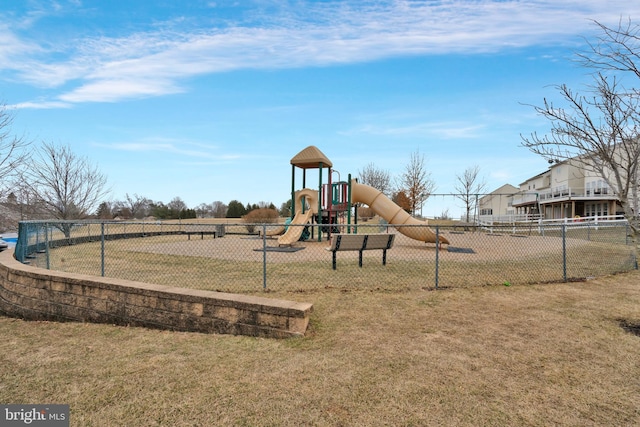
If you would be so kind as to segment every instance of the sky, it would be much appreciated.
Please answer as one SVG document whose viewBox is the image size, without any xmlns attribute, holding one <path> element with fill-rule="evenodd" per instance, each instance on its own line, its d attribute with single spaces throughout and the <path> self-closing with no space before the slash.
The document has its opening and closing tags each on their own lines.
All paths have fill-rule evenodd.
<svg viewBox="0 0 640 427">
<path fill-rule="evenodd" d="M 455 192 L 456 177 L 477 164 L 490 192 L 508 182 L 515 186 L 546 169 L 546 161 L 521 146 L 521 135 L 549 133 L 549 124 L 531 107 L 560 97 L 554 85 L 565 84 L 581 90 L 592 78 L 574 59 L 598 33 L 594 20 L 609 26 L 640 16 L 640 2 L 625 0 L 428 0 L 424 1 L 194 0 L 7 0 L 0 2 L 0 99 L 14 116 L 12 132 L 34 141 L 69 145 L 76 154 L 88 158 L 107 176 L 111 201 L 135 194 L 166 203 L 178 196 L 190 207 L 212 202 L 273 203 L 278 207 L 290 197 L 292 168 L 289 160 L 309 145 L 317 146 L 333 163 L 335 179 L 345 180 L 372 164 L 398 178 L 403 173 L 413 153 L 420 153 L 439 194 Z M 423 207 L 423 216 L 437 217 L 446 211 L 456 218 L 464 211 L 462 202 L 448 196 L 432 196 Z M 317 183 L 317 171 L 307 171 L 307 182 Z M 296 186 L 301 185 L 301 171 L 297 171 Z"/>
</svg>

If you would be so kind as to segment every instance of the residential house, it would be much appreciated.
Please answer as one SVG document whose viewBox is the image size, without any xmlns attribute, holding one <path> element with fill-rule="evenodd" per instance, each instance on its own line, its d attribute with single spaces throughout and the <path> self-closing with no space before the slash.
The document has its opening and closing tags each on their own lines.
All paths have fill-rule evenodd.
<svg viewBox="0 0 640 427">
<path fill-rule="evenodd" d="M 510 203 L 517 215 L 540 215 L 545 219 L 555 219 L 614 215 L 619 214 L 621 210 L 617 198 L 601 176 L 585 168 L 579 157 L 552 163 L 548 170 L 532 177 L 520 184 L 519 192 L 512 197 Z"/>
<path fill-rule="evenodd" d="M 515 214 L 515 211 L 511 203 L 512 196 L 520 191 L 517 187 L 509 184 L 505 184 L 492 192 L 481 197 L 478 202 L 478 210 L 480 216 L 488 216 L 501 217 Z"/>
</svg>

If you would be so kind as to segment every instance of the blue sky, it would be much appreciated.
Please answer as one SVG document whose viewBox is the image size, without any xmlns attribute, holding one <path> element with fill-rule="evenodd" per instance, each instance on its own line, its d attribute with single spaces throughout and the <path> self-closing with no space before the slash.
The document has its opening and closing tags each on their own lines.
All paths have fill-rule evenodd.
<svg viewBox="0 0 640 427">
<path fill-rule="evenodd" d="M 272 202 L 278 206 L 288 199 L 291 186 L 290 158 L 309 145 L 318 146 L 331 160 L 343 179 L 370 164 L 400 176 L 413 151 L 422 153 L 440 194 L 453 192 L 456 175 L 477 164 L 491 191 L 507 182 L 516 185 L 546 168 L 546 162 L 520 146 L 520 134 L 545 133 L 550 127 L 525 104 L 541 105 L 543 98 L 558 99 L 553 85 L 565 83 L 578 89 L 590 81 L 586 71 L 572 62 L 574 52 L 585 47 L 583 38 L 597 33 L 593 20 L 610 25 L 640 16 L 640 2 L 621 0 L 556 0 L 308 1 L 250 0 L 236 1 L 110 0 L 13 0 L 0 2 L 0 98 L 15 114 L 13 131 L 34 140 L 69 144 L 76 153 L 91 158 L 108 177 L 112 200 L 122 200 L 127 192 L 167 203 L 178 195 L 191 207 L 213 201 Z M 460 201 L 436 196 L 425 203 L 423 214 L 437 216 L 446 208 L 456 217 L 463 211 Z"/>
</svg>

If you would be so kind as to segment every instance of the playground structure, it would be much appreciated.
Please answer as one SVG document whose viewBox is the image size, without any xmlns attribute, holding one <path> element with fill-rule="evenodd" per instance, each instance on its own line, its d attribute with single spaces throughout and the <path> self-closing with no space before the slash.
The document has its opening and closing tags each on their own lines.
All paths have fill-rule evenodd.
<svg viewBox="0 0 640 427">
<path fill-rule="evenodd" d="M 317 240 L 321 241 L 323 232 L 327 233 L 329 238 L 334 227 L 339 224 L 347 225 L 347 233 L 356 232 L 357 216 L 351 217 L 352 208 L 358 203 L 366 204 L 378 215 L 391 225 L 403 225 L 412 226 L 397 228 L 401 233 L 412 239 L 427 243 L 450 244 L 445 237 L 437 235 L 428 227 L 428 223 L 414 218 L 380 191 L 370 186 L 358 183 L 356 179 L 332 181 L 334 172 L 332 163 L 316 146 L 309 146 L 292 158 L 290 162 L 292 166 L 291 206 L 292 218 L 286 231 L 278 237 L 278 245 L 292 245 L 302 237 L 306 223 L 328 224 L 326 227 L 318 227 Z M 319 169 L 318 191 L 306 187 L 307 169 Z M 302 169 L 303 189 L 296 190 L 295 180 L 296 176 L 296 168 Z M 323 182 L 324 169 L 327 169 L 328 183 Z"/>
</svg>

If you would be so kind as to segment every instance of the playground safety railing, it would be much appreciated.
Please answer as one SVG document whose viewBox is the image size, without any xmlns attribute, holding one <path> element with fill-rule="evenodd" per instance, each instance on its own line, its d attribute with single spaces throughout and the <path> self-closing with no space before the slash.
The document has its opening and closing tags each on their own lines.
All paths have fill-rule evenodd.
<svg viewBox="0 0 640 427">
<path fill-rule="evenodd" d="M 291 225 L 287 227 L 304 227 L 301 240 L 289 245 L 278 244 L 279 235 L 287 229 L 283 224 L 211 223 L 177 221 L 173 222 L 24 221 L 20 223 L 15 255 L 18 260 L 36 267 L 88 275 L 112 277 L 171 286 L 238 293 L 301 292 L 334 289 L 383 290 L 426 289 L 491 285 L 512 285 L 576 281 L 638 269 L 635 248 L 627 225 L 595 226 L 589 223 L 555 224 L 547 229 L 538 227 L 520 228 L 493 226 L 490 231 L 469 225 L 429 226 L 435 239 L 427 244 L 405 236 L 413 226 L 397 226 L 372 221 L 355 225 Z M 393 247 L 388 250 L 386 266 L 381 263 L 378 251 L 364 251 L 362 268 L 358 264 L 358 252 L 341 252 L 337 258 L 337 269 L 333 270 L 328 238 L 333 233 L 397 233 Z M 445 240 L 450 244 L 436 244 Z"/>
</svg>

